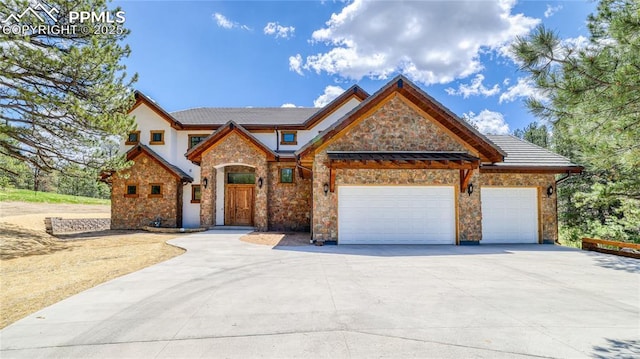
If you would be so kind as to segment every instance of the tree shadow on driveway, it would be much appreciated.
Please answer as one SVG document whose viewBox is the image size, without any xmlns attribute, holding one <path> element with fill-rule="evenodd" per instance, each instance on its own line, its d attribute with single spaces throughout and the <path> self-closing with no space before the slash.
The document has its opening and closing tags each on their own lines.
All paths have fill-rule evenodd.
<svg viewBox="0 0 640 359">
<path fill-rule="evenodd" d="M 600 253 L 594 252 L 584 252 L 592 257 L 596 264 L 597 265 L 604 268 L 617 270 L 626 271 L 630 273 L 640 273 L 640 260 L 632 258 L 618 256 L 611 254 Z"/>
<path fill-rule="evenodd" d="M 592 357 L 605 359 L 606 358 L 640 358 L 640 340 L 620 340 L 610 339 L 606 338 L 607 345 L 603 346 L 594 346 Z"/>
<path fill-rule="evenodd" d="M 360 256 L 391 257 L 400 256 L 447 256 L 470 255 L 507 254 L 512 254 L 516 252 L 574 252 L 579 251 L 578 249 L 552 245 L 527 244 L 513 245 L 479 245 L 465 246 L 443 245 L 394 245 L 335 245 L 313 246 L 314 245 L 291 247 L 293 246 L 278 246 L 273 249 L 278 250 L 324 254 L 342 254 Z"/>
</svg>

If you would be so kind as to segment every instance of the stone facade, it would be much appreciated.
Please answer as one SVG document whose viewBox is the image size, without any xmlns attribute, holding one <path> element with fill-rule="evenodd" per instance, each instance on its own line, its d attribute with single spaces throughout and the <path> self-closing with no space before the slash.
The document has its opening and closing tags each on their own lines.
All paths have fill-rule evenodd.
<svg viewBox="0 0 640 359">
<path fill-rule="evenodd" d="M 273 162 L 269 164 L 268 189 L 268 207 L 269 229 L 277 231 L 309 231 L 310 227 L 311 209 L 311 175 L 306 172 L 306 178 L 301 178 L 297 170 L 294 162 Z M 294 168 L 294 179 L 293 183 L 280 183 L 280 168 Z"/>
<path fill-rule="evenodd" d="M 216 211 L 225 206 L 219 203 L 216 207 L 218 188 L 218 173 L 222 170 L 226 190 L 228 172 L 254 172 L 256 181 L 262 180 L 262 186 L 254 185 L 253 225 L 257 230 L 298 231 L 312 230 L 314 239 L 319 241 L 338 240 L 338 192 L 341 185 L 388 185 L 449 186 L 454 188 L 456 238 L 457 242 L 482 241 L 482 187 L 487 186 L 512 187 L 534 187 L 538 189 L 541 237 L 546 242 L 557 241 L 557 220 L 556 195 L 547 198 L 546 188 L 554 183 L 554 174 L 506 173 L 480 173 L 478 169 L 474 170 L 470 182 L 475 186 L 472 195 L 460 191 L 460 171 L 452 169 L 335 169 L 335 191 L 325 194 L 323 187 L 331 181 L 327 151 L 437 151 L 478 153 L 414 106 L 400 94 L 394 93 L 332 138 L 304 160 L 312 163 L 313 175 L 307 173 L 307 178 L 301 178 L 294 161 L 276 161 L 258 145 L 248 139 L 241 130 L 234 129 L 200 154 L 201 179 L 200 223 L 204 228 L 216 224 Z M 143 153 L 136 158 L 134 166 L 113 176 L 111 228 L 120 229 L 146 226 L 157 217 L 162 218 L 162 227 L 181 226 L 183 186 L 180 181 L 152 158 Z M 281 168 L 294 168 L 294 183 L 280 183 Z M 151 183 L 163 184 L 162 196 L 149 196 Z M 126 194 L 128 184 L 138 184 L 138 193 L 135 197 Z"/>
<path fill-rule="evenodd" d="M 133 166 L 114 175 L 112 184 L 111 199 L 111 229 L 138 229 L 149 224 L 159 216 L 162 220 L 161 227 L 178 227 L 182 225 L 181 221 L 182 211 L 181 207 L 183 187 L 179 179 L 169 172 L 154 159 L 143 153 L 135 157 Z M 162 184 L 162 196 L 150 196 L 151 190 L 151 184 Z M 137 185 L 137 192 L 135 196 L 127 195 L 127 185 Z"/>
<path fill-rule="evenodd" d="M 426 119 L 401 99 L 400 95 L 396 95 L 373 113 L 350 129 L 346 135 L 334 141 L 326 150 L 341 151 L 359 150 L 364 151 L 468 151 L 463 145 L 451 137 L 439 126 L 430 119 Z"/>
<path fill-rule="evenodd" d="M 67 233 L 90 232 L 101 231 L 110 229 L 111 222 L 110 218 L 69 218 L 65 219 L 58 217 L 46 217 L 44 221 L 45 223 L 45 229 L 48 234 L 53 235 Z"/>
<path fill-rule="evenodd" d="M 450 136 L 430 119 L 426 119 L 396 95 L 369 116 L 356 123 L 347 133 L 316 153 L 313 164 L 314 177 L 313 188 L 313 238 L 322 241 L 337 239 L 337 192 L 324 194 L 324 184 L 329 182 L 330 172 L 327 166 L 328 160 L 327 151 L 466 151 L 465 147 Z M 460 175 L 458 170 L 410 170 L 388 169 L 339 169 L 336 173 L 336 186 L 343 184 L 409 185 L 452 185 L 459 199 L 457 211 L 459 214 L 458 231 L 460 239 L 478 241 L 481 237 L 481 224 L 477 223 L 481 217 L 480 200 L 478 195 L 459 194 Z M 472 181 L 478 178 L 476 169 Z"/>
<path fill-rule="evenodd" d="M 202 154 L 201 165 L 201 176 L 200 183 L 204 183 L 204 179 L 208 178 L 208 187 L 201 186 L 200 218 L 202 226 L 214 226 L 216 216 L 216 171 L 224 171 L 225 166 L 243 165 L 254 168 L 256 179 L 263 178 L 263 188 L 256 187 L 255 192 L 254 215 L 254 224 L 256 230 L 268 230 L 267 195 L 269 185 L 267 159 L 265 154 L 248 141 L 236 133 L 232 132 Z"/>
<path fill-rule="evenodd" d="M 354 151 L 358 150 L 379 151 L 389 150 L 398 151 L 464 151 L 465 147 L 428 119 L 424 118 L 399 98 L 394 97 L 372 114 L 358 122 L 343 135 L 316 153 L 313 164 L 314 173 L 313 190 L 313 238 L 320 241 L 333 240 L 338 239 L 337 227 L 338 221 L 338 192 L 324 194 L 324 184 L 330 182 L 327 151 L 335 150 Z M 557 218 L 555 194 L 548 198 L 545 193 L 547 187 L 554 182 L 554 174 L 527 174 L 523 173 L 481 174 L 475 169 L 470 181 L 474 186 L 474 192 L 470 195 L 459 190 L 460 174 L 458 170 L 411 170 L 389 169 L 337 169 L 335 187 L 342 185 L 444 185 L 453 186 L 456 194 L 457 226 L 458 241 L 482 241 L 482 223 L 481 190 L 482 186 L 518 186 L 539 188 L 542 235 L 544 242 L 551 242 L 557 240 Z"/>
<path fill-rule="evenodd" d="M 483 186 L 520 187 L 538 187 L 538 199 L 540 206 L 540 220 L 542 232 L 542 240 L 546 243 L 550 243 L 555 242 L 558 238 L 557 205 L 557 199 L 555 191 L 549 198 L 545 190 L 551 185 L 555 185 L 555 175 L 551 174 L 535 174 L 513 173 L 481 173 L 480 180 Z"/>
</svg>

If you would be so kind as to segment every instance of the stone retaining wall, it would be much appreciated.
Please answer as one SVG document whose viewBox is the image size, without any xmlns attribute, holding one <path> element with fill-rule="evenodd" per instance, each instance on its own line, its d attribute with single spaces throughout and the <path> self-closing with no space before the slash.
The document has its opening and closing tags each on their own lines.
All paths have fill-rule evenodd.
<svg viewBox="0 0 640 359">
<path fill-rule="evenodd" d="M 58 217 L 45 217 L 45 224 L 46 232 L 51 235 L 65 233 L 86 232 L 101 231 L 110 229 L 111 222 L 110 218 L 88 218 L 66 219 Z"/>
</svg>

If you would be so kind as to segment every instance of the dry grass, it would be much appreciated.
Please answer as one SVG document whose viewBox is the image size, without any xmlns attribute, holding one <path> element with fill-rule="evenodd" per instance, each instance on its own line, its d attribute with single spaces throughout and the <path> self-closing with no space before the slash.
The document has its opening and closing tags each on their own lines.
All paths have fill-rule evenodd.
<svg viewBox="0 0 640 359">
<path fill-rule="evenodd" d="M 165 234 L 134 231 L 107 231 L 51 237 L 44 230 L 44 217 L 53 215 L 66 218 L 78 217 L 93 218 L 108 216 L 108 206 L 62 205 L 27 203 L 22 206 L 16 202 L 11 203 L 11 211 L 7 210 L 6 202 L 1 202 L 0 207 L 0 315 L 0 329 L 21 318 L 56 302 L 106 281 L 138 270 L 181 254 L 184 250 L 165 244 L 167 240 L 177 237 L 180 234 Z M 28 213 L 28 214 L 7 216 L 8 213 Z"/>
<path fill-rule="evenodd" d="M 310 236 L 309 233 L 303 232 L 253 232 L 239 238 L 242 241 L 255 244 L 274 246 L 294 246 L 309 245 L 309 240 Z"/>
</svg>

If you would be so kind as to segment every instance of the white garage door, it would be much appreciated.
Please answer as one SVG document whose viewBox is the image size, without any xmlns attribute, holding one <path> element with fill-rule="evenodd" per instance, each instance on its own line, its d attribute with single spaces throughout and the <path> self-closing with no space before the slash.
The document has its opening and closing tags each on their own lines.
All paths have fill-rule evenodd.
<svg viewBox="0 0 640 359">
<path fill-rule="evenodd" d="M 402 186 L 338 186 L 338 243 L 343 244 L 455 244 L 455 224 L 454 187 Z"/>
<path fill-rule="evenodd" d="M 537 188 L 481 188 L 482 214 L 482 244 L 491 243 L 538 243 L 538 227 Z"/>
</svg>

